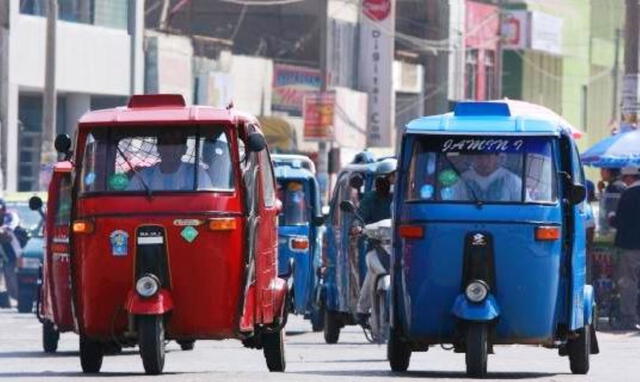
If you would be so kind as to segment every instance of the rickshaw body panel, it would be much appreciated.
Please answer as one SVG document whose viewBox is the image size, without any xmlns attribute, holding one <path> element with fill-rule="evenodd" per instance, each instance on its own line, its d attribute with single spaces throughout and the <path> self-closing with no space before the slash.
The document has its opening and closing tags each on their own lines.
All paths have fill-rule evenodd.
<svg viewBox="0 0 640 382">
<path fill-rule="evenodd" d="M 280 224 L 278 230 L 278 275 L 289 275 L 293 276 L 293 303 L 294 313 L 305 314 L 312 312 L 314 292 L 319 282 L 316 270 L 320 265 L 322 248 L 322 229 L 313 224 L 313 219 L 322 215 L 320 204 L 319 188 L 313 173 L 305 168 L 292 167 L 289 161 L 298 160 L 298 156 L 292 156 L 275 154 L 272 158 L 276 164 L 275 170 L 276 180 L 281 186 L 291 181 L 301 182 L 304 186 L 306 195 L 308 195 L 307 202 L 310 208 L 307 215 L 308 221 L 304 224 L 290 225 Z M 296 237 L 305 237 L 308 241 L 308 249 L 292 249 L 291 240 Z"/>
<path fill-rule="evenodd" d="M 426 344 L 452 343 L 456 334 L 457 319 L 451 312 L 457 297 L 464 294 L 462 279 L 465 235 L 475 231 L 489 235 L 492 241 L 495 273 L 495 289 L 490 292 L 499 311 L 499 316 L 490 323 L 496 328 L 492 343 L 520 343 L 553 345 L 561 327 L 573 332 L 584 325 L 587 312 L 585 305 L 593 305 L 585 279 L 585 256 L 584 203 L 572 206 L 564 200 L 567 196 L 558 176 L 558 201 L 554 203 L 486 203 L 480 207 L 472 203 L 404 201 L 405 182 L 399 182 L 395 199 L 395 244 L 392 262 L 392 293 L 395 309 L 391 324 L 402 329 L 408 339 Z M 544 119 L 494 114 L 481 115 L 472 111 L 468 113 L 454 113 L 417 119 L 408 124 L 402 142 L 399 178 L 406 178 L 414 141 L 431 136 L 469 136 L 542 137 L 553 142 L 553 160 L 556 171 L 564 171 L 576 179 L 583 179 L 583 173 L 569 129 L 561 123 Z M 542 225 L 559 226 L 562 238 L 554 241 L 537 241 L 534 228 Z M 402 224 L 416 224 L 424 227 L 424 236 L 420 238 L 400 238 L 397 227 Z"/>
<path fill-rule="evenodd" d="M 48 189 L 47 212 L 45 217 L 44 256 L 43 263 L 42 286 L 40 292 L 40 304 L 37 308 L 39 317 L 54 324 L 57 330 L 62 332 L 73 331 L 75 327 L 75 317 L 73 313 L 70 265 L 69 226 L 56 224 L 57 205 L 55 204 L 59 197 L 61 192 L 59 185 L 64 180 L 70 182 L 70 178 L 72 166 L 70 162 L 61 162 L 54 165 L 52 180 Z"/>
<path fill-rule="evenodd" d="M 399 220 L 408 224 L 421 224 L 425 230 L 424 239 L 402 239 L 401 245 L 402 279 L 407 294 L 404 299 L 404 315 L 407 319 L 407 330 L 411 337 L 434 341 L 453 338 L 455 325 L 452 315 L 454 302 L 461 293 L 464 245 L 464 237 L 469 231 L 486 232 L 493 237 L 496 285 L 495 298 L 500 310 L 500 317 L 496 326 L 496 340 L 507 343 L 528 342 L 547 342 L 552 339 L 563 299 L 557 294 L 560 286 L 561 245 L 560 241 L 548 242 L 538 242 L 534 241 L 535 227 L 542 225 L 559 225 L 561 218 L 558 208 L 550 206 L 525 206 L 515 209 L 510 206 L 485 205 L 480 209 L 473 205 L 430 205 L 409 203 L 404 206 Z"/>
<path fill-rule="evenodd" d="M 113 317 L 119 330 L 125 330 L 127 314 L 122 308 L 126 303 L 128 294 L 134 287 L 134 267 L 136 255 L 136 229 L 142 225 L 154 225 L 162 227 L 165 231 L 170 289 L 174 307 L 167 333 L 179 337 L 186 334 L 231 336 L 234 331 L 238 314 L 238 303 L 242 287 L 243 262 L 242 255 L 244 251 L 243 224 L 239 202 L 234 195 L 213 197 L 204 193 L 199 196 L 162 196 L 153 201 L 153 206 L 144 196 L 90 197 L 79 200 L 79 219 L 92 219 L 96 230 L 89 234 L 75 234 L 74 239 L 74 253 L 78 254 L 75 273 L 78 289 L 85 291 L 80 296 L 82 321 L 87 335 L 98 337 L 109 336 L 112 324 L 103 317 Z M 207 219 L 221 216 L 217 213 L 203 215 L 202 211 L 223 211 L 236 219 L 236 229 L 232 231 L 209 231 L 206 224 Z M 109 237 L 111 233 L 120 230 L 128 234 L 128 256 L 113 256 Z M 180 236 L 185 226 L 175 224 L 178 219 L 194 219 L 203 222 L 197 226 L 198 236 L 190 243 Z M 126 275 L 126 277 L 114 277 L 114 275 Z"/>
</svg>

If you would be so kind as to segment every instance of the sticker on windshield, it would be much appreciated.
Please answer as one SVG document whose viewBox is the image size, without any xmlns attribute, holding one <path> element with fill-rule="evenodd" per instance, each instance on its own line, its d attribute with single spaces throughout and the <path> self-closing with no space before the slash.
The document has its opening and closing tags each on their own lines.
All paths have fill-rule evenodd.
<svg viewBox="0 0 640 382">
<path fill-rule="evenodd" d="M 110 235 L 110 241 L 112 253 L 113 256 L 127 256 L 128 252 L 128 238 L 129 236 L 127 232 L 122 230 L 114 230 Z"/>
<path fill-rule="evenodd" d="M 441 199 L 444 200 L 452 200 L 454 195 L 454 191 L 453 188 L 449 187 L 447 187 L 441 189 Z"/>
<path fill-rule="evenodd" d="M 455 184 L 458 180 L 458 176 L 455 171 L 448 169 L 450 170 L 445 170 L 443 171 L 439 174 L 438 179 L 440 183 L 443 187 L 449 187 Z"/>
<path fill-rule="evenodd" d="M 120 173 L 121 174 L 114 174 L 110 176 L 108 182 L 110 190 L 111 189 L 117 191 L 121 191 L 126 189 L 129 183 L 128 177 L 124 174 Z"/>
<path fill-rule="evenodd" d="M 426 184 L 421 187 L 420 191 L 420 195 L 421 199 L 430 199 L 433 197 L 434 191 L 434 187 L 430 184 Z"/>
<path fill-rule="evenodd" d="M 90 172 L 85 176 L 84 181 L 85 185 L 91 185 L 95 182 L 96 176 L 97 175 L 93 172 Z"/>
</svg>

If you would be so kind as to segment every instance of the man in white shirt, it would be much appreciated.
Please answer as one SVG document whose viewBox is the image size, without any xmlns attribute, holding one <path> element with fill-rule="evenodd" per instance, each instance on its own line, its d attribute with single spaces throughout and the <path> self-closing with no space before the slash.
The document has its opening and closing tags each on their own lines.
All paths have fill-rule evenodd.
<svg viewBox="0 0 640 382">
<path fill-rule="evenodd" d="M 173 131 L 169 131 L 159 135 L 157 139 L 157 149 L 160 159 L 155 165 L 138 170 L 138 173 L 133 175 L 127 187 L 129 191 L 145 190 L 144 183 L 153 191 L 157 190 L 166 191 L 185 191 L 194 189 L 195 173 L 194 174 L 195 164 L 185 162 L 181 160 L 187 150 L 187 137 L 179 132 Z M 198 166 L 198 189 L 212 189 L 213 185 L 210 177 L 205 170 Z"/>
<path fill-rule="evenodd" d="M 454 185 L 451 200 L 458 201 L 466 201 L 473 200 L 475 195 L 479 201 L 508 202 L 514 202 L 521 201 L 522 195 L 522 181 L 520 177 L 500 165 L 500 155 L 495 154 L 474 155 L 472 167 L 463 173 L 460 180 Z"/>
</svg>

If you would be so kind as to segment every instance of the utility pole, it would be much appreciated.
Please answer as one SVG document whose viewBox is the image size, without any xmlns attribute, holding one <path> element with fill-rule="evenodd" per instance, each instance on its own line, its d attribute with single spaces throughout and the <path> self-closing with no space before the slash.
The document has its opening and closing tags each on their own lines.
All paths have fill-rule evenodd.
<svg viewBox="0 0 640 382">
<path fill-rule="evenodd" d="M 623 119 L 623 123 L 628 126 L 636 123 L 638 112 L 640 108 L 639 97 L 639 83 L 638 79 L 639 75 L 639 65 L 638 61 L 639 57 L 640 29 L 640 0 L 626 0 L 625 41 L 625 49 L 624 56 L 625 72 L 623 86 L 623 103 L 622 107 Z"/>
<path fill-rule="evenodd" d="M 45 78 L 43 102 L 42 135 L 41 158 L 41 163 L 43 169 L 55 162 L 57 158 L 53 145 L 56 128 L 56 86 L 55 82 L 56 64 L 56 29 L 58 9 L 58 4 L 57 0 L 47 0 L 46 42 L 45 71 Z"/>
<path fill-rule="evenodd" d="M 504 0 L 498 0 L 497 6 L 498 6 L 499 17 L 498 28 L 498 35 L 497 48 L 495 60 L 495 69 L 494 90 L 493 94 L 494 98 L 502 98 L 502 81 L 503 59 L 503 43 L 502 26 L 504 18 L 504 14 L 503 10 Z"/>
<path fill-rule="evenodd" d="M 619 64 L 620 46 L 622 34 L 622 30 L 616 27 L 615 34 L 615 41 L 614 60 L 612 72 L 613 89 L 612 112 L 611 121 L 615 123 L 618 119 L 620 106 L 619 103 L 619 75 L 620 73 Z"/>
<path fill-rule="evenodd" d="M 328 35 L 328 0 L 320 0 L 320 53 L 321 90 L 321 94 L 323 94 L 327 91 L 328 85 L 327 83 L 328 79 L 327 47 Z M 318 141 L 318 156 L 317 167 L 321 198 L 323 202 L 326 202 L 328 193 L 329 180 L 328 165 L 328 152 L 329 154 L 328 143 L 325 141 Z"/>
</svg>

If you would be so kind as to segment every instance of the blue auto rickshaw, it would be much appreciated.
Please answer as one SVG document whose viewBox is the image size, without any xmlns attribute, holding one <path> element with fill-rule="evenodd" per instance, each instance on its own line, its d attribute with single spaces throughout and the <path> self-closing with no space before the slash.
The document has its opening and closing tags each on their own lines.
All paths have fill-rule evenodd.
<svg viewBox="0 0 640 382">
<path fill-rule="evenodd" d="M 396 158 L 376 158 L 370 153 L 365 151 L 356 155 L 353 162 L 344 167 L 339 173 L 330 203 L 330 212 L 325 223 L 326 229 L 323 262 L 323 285 L 322 304 L 324 308 L 324 337 L 326 343 L 333 344 L 338 343 L 341 328 L 347 325 L 358 325 L 357 306 L 362 285 L 367 271 L 365 257 L 368 249 L 367 242 L 360 236 L 354 235 L 352 231 L 358 215 L 341 209 L 341 205 L 345 202 L 350 202 L 355 210 L 358 210 L 361 199 L 368 192 L 374 189 L 376 177 L 385 177 L 396 170 Z"/>
<path fill-rule="evenodd" d="M 282 209 L 279 215 L 278 268 L 279 276 L 288 278 L 290 283 L 291 299 L 290 313 L 302 315 L 311 320 L 313 331 L 322 331 L 323 319 L 316 297 L 319 292 L 319 278 L 318 274 L 321 263 L 322 237 L 324 230 L 319 189 L 315 176 L 313 163 L 307 156 L 274 154 L 272 158 L 278 185 L 278 195 L 282 205 Z"/>
<path fill-rule="evenodd" d="M 569 356 L 571 372 L 585 375 L 589 368 L 589 355 L 599 353 L 593 322 L 595 306 L 592 287 L 586 284 L 585 225 L 585 179 L 578 151 L 567 126 L 556 120 L 533 115 L 516 115 L 505 102 L 460 102 L 453 113 L 416 119 L 408 124 L 403 134 L 394 206 L 394 254 L 391 265 L 392 289 L 392 321 L 388 346 L 388 357 L 392 371 L 406 371 L 412 351 L 425 351 L 432 345 L 452 344 L 453 351 L 466 354 L 466 369 L 469 376 L 482 377 L 486 374 L 488 354 L 499 344 L 530 344 L 559 349 L 559 354 Z"/>
</svg>

